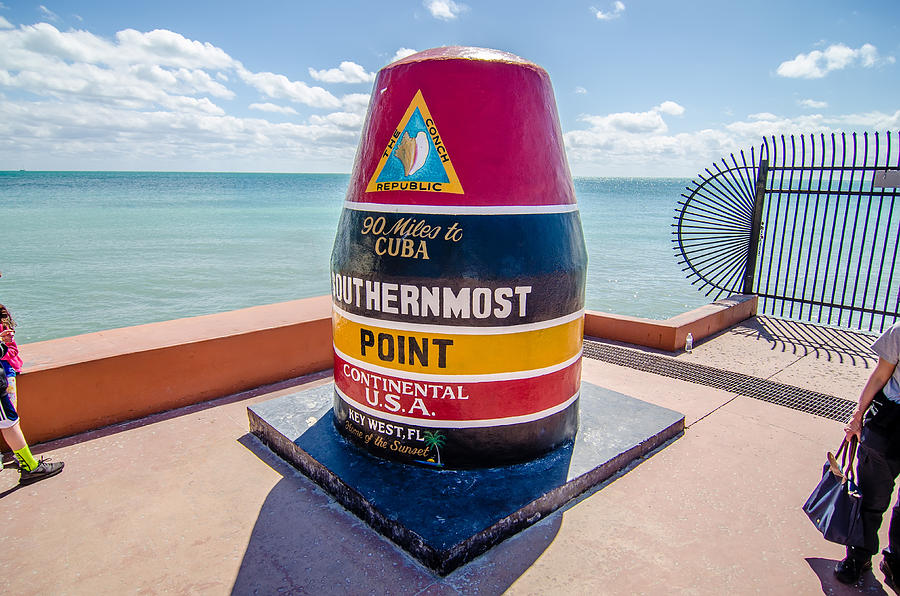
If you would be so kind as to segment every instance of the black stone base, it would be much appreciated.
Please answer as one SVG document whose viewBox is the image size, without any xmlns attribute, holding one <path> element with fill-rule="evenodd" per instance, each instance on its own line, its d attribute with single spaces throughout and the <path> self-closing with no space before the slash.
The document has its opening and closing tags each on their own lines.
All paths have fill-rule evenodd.
<svg viewBox="0 0 900 596">
<path fill-rule="evenodd" d="M 351 444 L 338 433 L 332 421 L 333 384 L 298 392 L 248 407 L 251 431 L 271 449 L 326 490 L 337 501 L 440 575 L 446 574 L 569 502 L 683 431 L 684 415 L 584 382 L 580 399 L 580 426 L 575 440 L 531 462 L 503 467 L 469 470 L 431 469 L 377 458 Z"/>
</svg>

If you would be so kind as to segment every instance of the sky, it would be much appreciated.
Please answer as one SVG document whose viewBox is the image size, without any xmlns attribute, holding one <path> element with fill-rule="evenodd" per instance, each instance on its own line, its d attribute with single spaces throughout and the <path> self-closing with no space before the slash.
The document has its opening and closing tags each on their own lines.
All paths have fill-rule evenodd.
<svg viewBox="0 0 900 596">
<path fill-rule="evenodd" d="M 758 146 L 766 135 L 900 130 L 900 3 L 896 0 L 714 0 L 559 0 L 552 2 L 501 0 L 396 0 L 362 1 L 258 0 L 252 3 L 231 0 L 59 1 L 0 0 L 0 170 L 236 171 L 350 173 L 376 72 L 392 61 L 432 47 L 459 45 L 492 48 L 517 54 L 545 68 L 552 81 L 570 168 L 574 176 L 694 176 L 726 156 Z"/>
</svg>

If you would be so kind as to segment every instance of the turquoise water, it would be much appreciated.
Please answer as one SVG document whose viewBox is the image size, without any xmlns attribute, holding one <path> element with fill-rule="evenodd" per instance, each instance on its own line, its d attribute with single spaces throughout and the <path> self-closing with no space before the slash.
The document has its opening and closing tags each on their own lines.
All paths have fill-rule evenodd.
<svg viewBox="0 0 900 596">
<path fill-rule="evenodd" d="M 212 313 L 330 293 L 329 257 L 349 176 L 307 174 L 51 172 L 0 172 L 0 203 L 4 230 L 0 266 L 0 301 L 12 311 L 18 323 L 17 341 L 25 343 L 125 326 Z M 650 318 L 666 318 L 709 302 L 686 279 L 673 254 L 671 228 L 675 204 L 688 181 L 677 179 L 575 179 L 589 257 L 587 304 L 589 309 Z"/>
</svg>

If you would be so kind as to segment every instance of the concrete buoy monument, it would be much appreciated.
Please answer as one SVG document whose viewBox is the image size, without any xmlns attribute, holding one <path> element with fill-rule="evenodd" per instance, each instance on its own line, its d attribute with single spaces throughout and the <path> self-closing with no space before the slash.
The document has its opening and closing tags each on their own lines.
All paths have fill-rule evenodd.
<svg viewBox="0 0 900 596">
<path fill-rule="evenodd" d="M 541 67 L 509 53 L 480 48 L 446 47 L 424 51 L 386 66 L 377 76 L 336 236 L 331 263 L 334 358 L 334 423 L 345 438 L 376 456 L 434 467 L 475 468 L 522 462 L 539 456 L 574 438 L 578 427 L 586 258 L 582 229 L 549 77 Z"/>
<path fill-rule="evenodd" d="M 684 415 L 581 380 L 586 255 L 581 224 L 548 74 L 537 65 L 505 52 L 480 48 L 450 47 L 424 51 L 386 66 L 377 76 L 339 224 L 331 259 L 333 383 L 317 384 L 248 407 L 251 433 L 333 496 L 335 500 L 438 574 L 444 575 L 549 514 L 682 433 Z"/>
</svg>

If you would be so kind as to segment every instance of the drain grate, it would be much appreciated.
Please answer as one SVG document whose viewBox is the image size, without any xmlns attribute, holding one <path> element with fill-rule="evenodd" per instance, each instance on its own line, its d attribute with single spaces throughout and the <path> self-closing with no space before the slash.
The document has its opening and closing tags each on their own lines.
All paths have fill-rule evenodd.
<svg viewBox="0 0 900 596">
<path fill-rule="evenodd" d="M 646 372 L 708 386 L 842 422 L 848 420 L 856 407 L 856 402 L 838 397 L 730 371 L 682 361 L 673 358 L 584 339 L 584 355 L 594 359 Z"/>
</svg>

